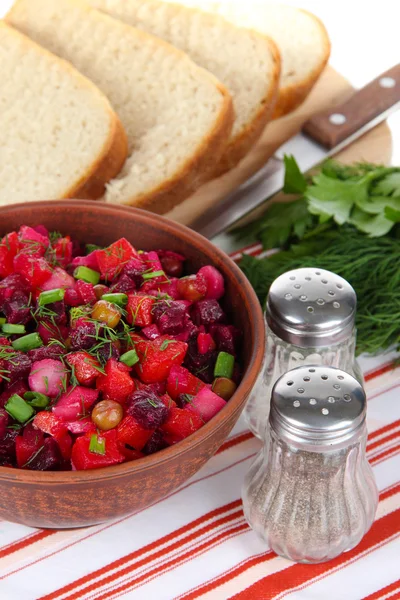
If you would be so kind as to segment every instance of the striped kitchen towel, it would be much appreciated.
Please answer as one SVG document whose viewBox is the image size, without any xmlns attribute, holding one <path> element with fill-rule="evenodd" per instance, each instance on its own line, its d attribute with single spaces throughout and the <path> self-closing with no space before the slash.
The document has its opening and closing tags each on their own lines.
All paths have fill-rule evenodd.
<svg viewBox="0 0 400 600">
<path fill-rule="evenodd" d="M 241 419 L 230 437 L 205 467 L 175 493 L 144 510 L 125 518 L 91 528 L 65 531 L 37 530 L 6 522 L 0 522 L 0 600 L 104 600 L 108 599 L 141 600 L 228 600 L 262 600 L 286 598 L 292 600 L 395 600 L 400 594 L 400 368 L 393 369 L 393 356 L 362 360 L 362 364 L 366 378 L 369 437 L 367 453 L 374 470 L 380 492 L 380 501 L 375 524 L 357 547 L 334 560 L 320 565 L 297 565 L 270 552 L 249 528 L 243 516 L 240 499 L 241 482 L 260 444 L 250 433 Z"/>
</svg>

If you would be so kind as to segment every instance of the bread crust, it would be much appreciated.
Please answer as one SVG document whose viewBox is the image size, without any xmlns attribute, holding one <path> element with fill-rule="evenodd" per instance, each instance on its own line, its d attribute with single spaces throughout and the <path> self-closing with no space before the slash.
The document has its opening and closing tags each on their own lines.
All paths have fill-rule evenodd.
<svg viewBox="0 0 400 600">
<path fill-rule="evenodd" d="M 216 170 L 212 175 L 219 176 L 235 167 L 248 152 L 261 135 L 269 121 L 273 118 L 274 111 L 278 100 L 280 75 L 281 71 L 281 62 L 280 53 L 274 41 L 266 36 L 261 36 L 268 40 L 273 59 L 274 67 L 271 79 L 271 84 L 259 107 L 254 117 L 241 132 L 240 134 L 230 141 L 227 148 L 218 165 Z"/>
<path fill-rule="evenodd" d="M 306 10 L 298 9 L 316 21 L 321 31 L 324 47 L 324 52 L 323 57 L 320 63 L 309 75 L 303 82 L 286 86 L 279 89 L 279 94 L 274 113 L 272 119 L 276 119 L 295 110 L 306 98 L 321 75 L 329 59 L 331 50 L 331 45 L 327 31 L 321 20 L 313 14 Z"/>
<path fill-rule="evenodd" d="M 117 115 L 110 110 L 110 114 L 113 124 L 106 144 L 104 145 L 103 150 L 86 174 L 67 191 L 64 198 L 88 199 L 95 200 L 100 199 L 105 192 L 106 184 L 120 172 L 128 154 L 128 143 L 126 134 L 121 122 Z"/>
<path fill-rule="evenodd" d="M 158 214 L 165 214 L 192 194 L 203 182 L 211 177 L 215 171 L 215 165 L 225 151 L 234 120 L 234 113 L 232 100 L 228 90 L 206 71 L 207 77 L 212 77 L 223 98 L 222 108 L 213 128 L 203 139 L 197 150 L 196 154 L 191 157 L 185 162 L 180 171 L 175 173 L 173 177 L 165 181 L 150 193 L 126 200 L 119 203 L 145 209 Z"/>
</svg>

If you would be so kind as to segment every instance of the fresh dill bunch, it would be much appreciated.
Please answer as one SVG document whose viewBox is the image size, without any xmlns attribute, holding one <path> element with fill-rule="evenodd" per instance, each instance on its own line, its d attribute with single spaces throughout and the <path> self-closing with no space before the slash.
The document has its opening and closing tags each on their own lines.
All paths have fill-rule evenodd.
<svg viewBox="0 0 400 600">
<path fill-rule="evenodd" d="M 260 260 L 250 256 L 243 256 L 240 265 L 256 292 L 263 306 L 271 283 L 280 275 L 292 269 L 307 267 L 326 269 L 343 277 L 354 287 L 358 299 L 356 320 L 357 332 L 357 351 L 373 354 L 388 349 L 394 345 L 400 348 L 400 239 L 390 236 L 370 238 L 349 225 L 339 229 L 305 240 L 291 246 L 289 250 L 276 253 L 268 258 Z"/>
</svg>

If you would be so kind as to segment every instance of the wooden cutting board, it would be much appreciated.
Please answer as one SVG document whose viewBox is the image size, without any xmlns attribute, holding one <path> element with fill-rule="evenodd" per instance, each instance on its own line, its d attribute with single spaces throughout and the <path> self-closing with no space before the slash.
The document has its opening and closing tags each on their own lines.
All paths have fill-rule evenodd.
<svg viewBox="0 0 400 600">
<path fill-rule="evenodd" d="M 176 221 L 189 226 L 197 217 L 240 185 L 261 168 L 281 145 L 300 130 L 303 124 L 311 115 L 334 106 L 350 97 L 354 90 L 346 79 L 328 65 L 320 79 L 305 102 L 294 112 L 267 125 L 261 137 L 247 156 L 232 170 L 224 175 L 205 184 L 194 194 L 172 210 L 166 216 Z M 385 164 L 390 161 L 392 149 L 391 134 L 388 126 L 384 123 L 368 133 L 337 155 L 342 162 L 352 162 L 360 160 Z"/>
</svg>

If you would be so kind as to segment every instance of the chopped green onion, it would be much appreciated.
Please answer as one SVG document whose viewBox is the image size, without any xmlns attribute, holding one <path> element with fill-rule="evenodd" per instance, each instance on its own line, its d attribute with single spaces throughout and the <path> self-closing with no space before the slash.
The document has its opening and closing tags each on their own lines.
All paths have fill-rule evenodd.
<svg viewBox="0 0 400 600">
<path fill-rule="evenodd" d="M 86 249 L 86 253 L 89 254 L 96 250 L 100 250 L 103 249 L 102 247 L 95 244 L 86 244 L 85 249 Z"/>
<path fill-rule="evenodd" d="M 39 306 L 42 306 L 63 300 L 65 294 L 65 290 L 61 288 L 50 290 L 42 292 L 39 296 L 39 301 L 38 299 Z"/>
<path fill-rule="evenodd" d="M 38 333 L 32 333 L 19 338 L 18 338 L 12 342 L 12 346 L 15 350 L 25 352 L 43 346 L 43 341 Z"/>
<path fill-rule="evenodd" d="M 215 365 L 214 372 L 214 377 L 225 377 L 230 379 L 232 377 L 234 366 L 235 359 L 233 355 L 225 352 L 219 352 Z"/>
<path fill-rule="evenodd" d="M 12 334 L 21 334 L 25 333 L 25 327 L 24 325 L 16 324 L 10 324 L 6 323 L 1 326 L 2 328 L 3 333 Z"/>
<path fill-rule="evenodd" d="M 128 366 L 132 366 L 139 362 L 139 358 L 137 354 L 135 349 L 132 349 L 123 354 L 120 358 L 121 359 L 119 360 Z"/>
<path fill-rule="evenodd" d="M 21 423 L 25 422 L 31 418 L 35 411 L 22 397 L 17 394 L 13 394 L 9 399 L 5 405 L 5 409 L 13 418 Z"/>
<path fill-rule="evenodd" d="M 29 391 L 24 394 L 24 399 L 31 407 L 43 409 L 47 407 L 50 402 L 50 398 L 45 395 L 41 393 Z"/>
<path fill-rule="evenodd" d="M 128 297 L 126 294 L 122 293 L 107 293 L 102 295 L 102 300 L 104 300 L 122 307 L 126 306 L 126 305 L 128 301 Z"/>
<path fill-rule="evenodd" d="M 2 325 L 6 323 L 6 318 L 4 317 L 0 317 L 0 325 Z"/>
<path fill-rule="evenodd" d="M 165 276 L 165 274 L 163 270 L 158 270 L 160 271 L 156 271 L 148 273 L 143 273 L 142 276 L 144 280 L 148 280 L 153 278 L 161 276 Z"/>
<path fill-rule="evenodd" d="M 79 279 L 84 281 L 88 283 L 92 283 L 94 285 L 98 284 L 100 277 L 100 273 L 94 270 L 84 266 L 80 266 L 75 269 L 74 274 L 75 279 Z"/>
<path fill-rule="evenodd" d="M 103 455 L 105 454 L 106 450 L 105 440 L 104 438 L 100 438 L 97 434 L 93 434 L 90 439 L 89 451 L 96 454 Z"/>
</svg>

